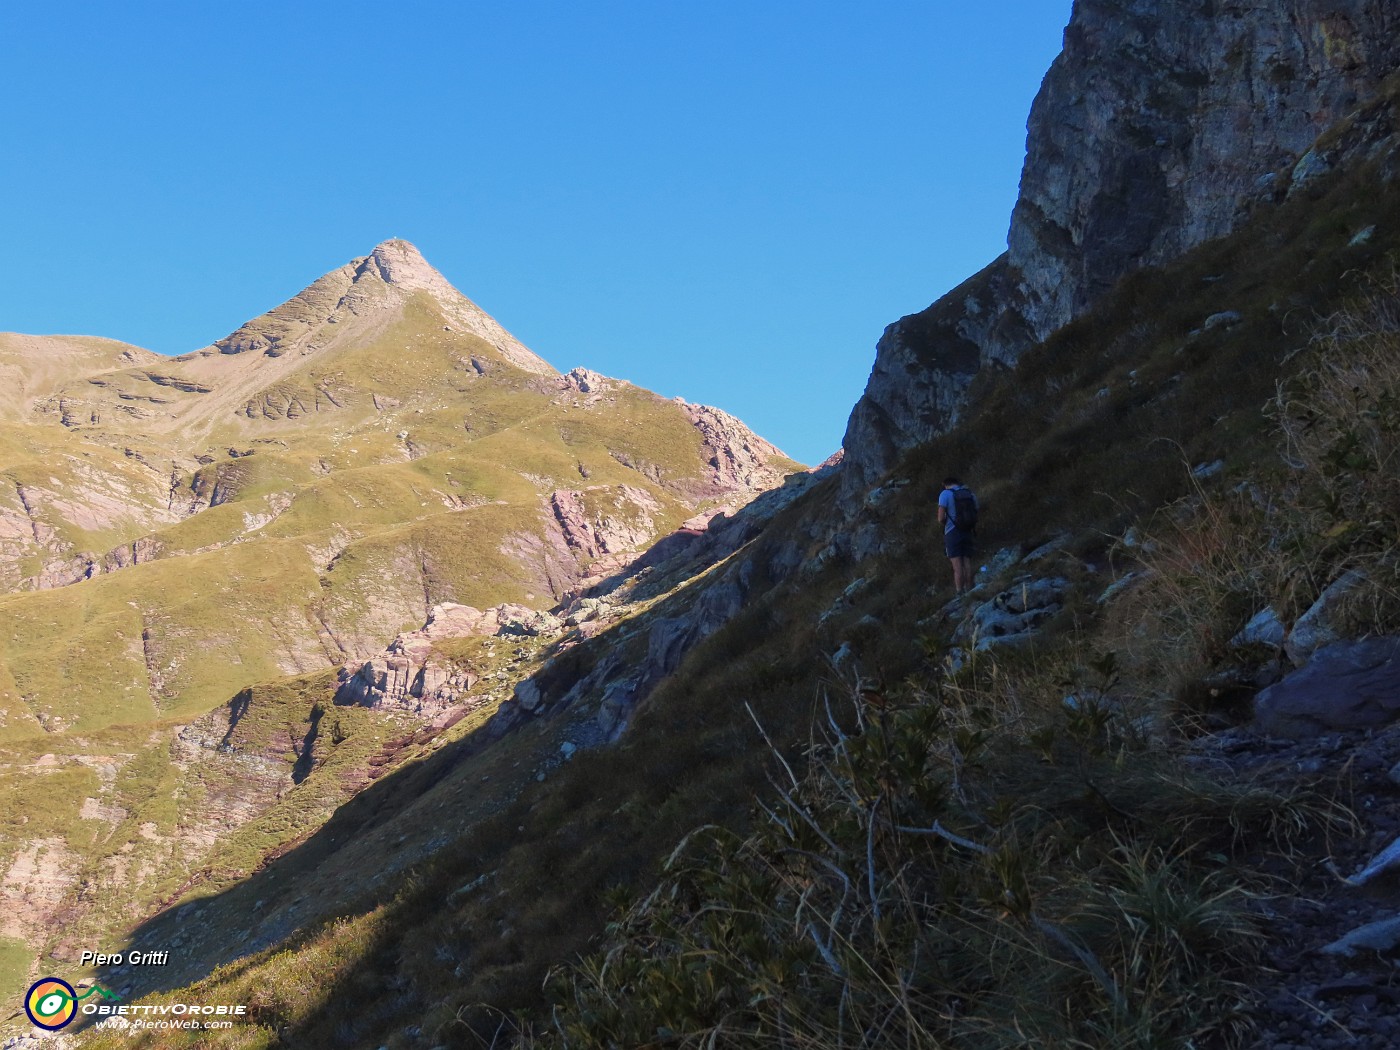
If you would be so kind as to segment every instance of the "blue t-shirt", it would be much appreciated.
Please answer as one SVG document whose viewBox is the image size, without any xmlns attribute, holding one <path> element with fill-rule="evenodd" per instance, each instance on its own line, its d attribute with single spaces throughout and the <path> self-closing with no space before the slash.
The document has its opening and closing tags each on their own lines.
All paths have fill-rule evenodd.
<svg viewBox="0 0 1400 1050">
<path fill-rule="evenodd" d="M 955 492 L 966 489 L 966 486 L 959 485 L 952 489 L 943 489 L 938 498 L 938 505 L 945 509 L 945 533 L 951 532 L 956 528 L 955 519 Z M 973 500 L 974 506 L 978 506 L 975 494 L 969 492 Z"/>
</svg>

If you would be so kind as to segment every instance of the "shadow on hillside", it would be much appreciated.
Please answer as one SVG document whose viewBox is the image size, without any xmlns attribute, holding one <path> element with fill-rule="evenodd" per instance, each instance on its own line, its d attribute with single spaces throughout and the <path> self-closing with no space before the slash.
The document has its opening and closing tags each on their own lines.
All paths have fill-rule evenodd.
<svg viewBox="0 0 1400 1050">
<path fill-rule="evenodd" d="M 158 967 L 117 967 L 101 971 L 95 979 L 105 987 L 126 990 L 126 1000 L 175 990 L 207 975 L 212 969 L 246 958 L 331 918 L 362 914 L 396 895 L 402 881 L 394 876 L 448 843 L 432 837 L 432 828 L 425 819 L 412 828 L 404 820 L 406 811 L 488 746 L 502 742 L 487 723 L 419 761 L 409 763 L 370 783 L 334 810 L 329 820 L 303 839 L 270 856 L 260 868 L 241 881 L 211 896 L 168 907 L 135 927 L 127 945 L 128 952 L 169 952 L 168 964 Z M 361 860 L 339 854 L 360 844 L 373 831 L 385 836 L 396 828 L 416 829 L 418 841 L 404 845 L 402 854 L 387 844 L 370 879 Z M 314 753 L 323 709 L 316 709 L 290 776 L 297 785 L 305 782 L 315 769 Z M 337 866 L 344 866 L 342 892 L 307 901 L 306 880 Z M 231 722 L 248 710 L 246 690 L 229 703 Z M 194 872 L 190 885 L 198 892 L 198 881 L 210 872 Z"/>
<path fill-rule="evenodd" d="M 314 769 L 315 761 L 315 747 L 319 734 L 320 723 L 325 713 L 325 708 L 318 704 L 313 707 L 309 717 L 310 726 L 304 737 L 291 772 L 291 778 L 294 784 L 299 785 L 306 780 Z M 232 719 L 230 733 L 232 731 Z"/>
<path fill-rule="evenodd" d="M 258 963 L 238 962 L 277 944 L 294 953 L 313 939 L 311 933 L 330 919 L 362 916 L 422 881 L 408 870 L 422 864 L 477 874 L 518 848 L 534 849 L 523 832 L 529 804 L 544 798 L 571 818 L 582 795 L 592 798 L 593 788 L 580 768 L 535 785 L 534 766 L 559 760 L 531 742 L 532 727 L 550 725 L 568 705 L 555 707 L 543 718 L 521 718 L 518 709 L 502 713 L 425 757 L 396 767 L 343 802 L 325 824 L 283 847 L 241 882 L 204 897 L 169 907 L 133 928 L 128 947 L 138 952 L 169 951 L 170 963 L 162 968 L 117 968 L 98 976 L 104 986 L 130 990 L 127 999 L 169 992 L 204 978 L 218 966 L 229 966 L 220 983 L 225 990 Z M 675 543 L 677 558 L 647 576 L 647 586 L 662 587 L 655 577 L 703 579 L 703 571 L 752 539 L 775 514 L 788 510 L 796 496 L 811 492 L 830 472 L 785 486 L 743 509 L 705 542 Z M 556 646 L 533 677 L 552 704 L 560 700 L 595 669 L 617 672 L 648 653 L 647 632 L 632 624 L 616 636 L 611 630 L 563 650 Z M 367 979 L 356 961 L 337 963 L 336 987 L 297 1024 L 298 1030 L 336 1031 L 336 1042 L 354 1043 L 392 1019 L 373 1015 L 387 1001 L 378 988 L 349 1007 L 345 990 Z M 294 783 L 315 789 L 323 707 L 314 706 L 291 773 Z M 650 758 L 669 766 L 655 781 L 669 795 L 688 761 L 686 748 L 652 748 Z M 669 623 L 697 599 L 682 586 L 647 611 L 654 622 Z M 360 959 L 383 956 L 399 929 L 374 927 L 357 951 Z M 228 741 L 255 699 L 247 689 L 230 700 Z M 493 797 L 467 820 L 459 810 L 489 776 Z M 225 1002 L 229 991 L 191 994 L 190 1002 Z M 193 897 L 211 871 L 195 872 L 183 891 Z M 450 880 L 446 898 L 433 898 L 447 908 L 465 888 Z M 698 732 L 688 746 L 732 749 L 732 742 L 704 745 Z M 740 731 L 746 740 L 753 729 L 745 718 Z M 428 797 L 447 781 L 451 791 Z M 607 864 L 632 863 L 620 855 Z M 667 821 L 646 821 L 665 831 Z"/>
<path fill-rule="evenodd" d="M 228 703 L 229 718 L 228 727 L 221 741 L 221 746 L 226 747 L 230 745 L 238 726 L 250 708 L 252 697 L 252 687 L 242 689 Z"/>
</svg>

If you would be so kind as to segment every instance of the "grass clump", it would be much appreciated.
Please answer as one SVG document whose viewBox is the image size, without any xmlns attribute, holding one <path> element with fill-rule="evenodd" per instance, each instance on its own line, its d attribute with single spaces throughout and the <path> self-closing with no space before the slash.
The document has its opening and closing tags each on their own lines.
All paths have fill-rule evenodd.
<svg viewBox="0 0 1400 1050">
<path fill-rule="evenodd" d="M 1247 476 L 1218 483 L 1191 479 L 1189 494 L 1155 513 L 1134 550 L 1118 549 L 1145 569 L 1143 582 L 1115 604 L 1118 642 L 1141 680 L 1161 679 L 1181 685 L 1206 669 L 1225 667 L 1251 659 L 1233 639 L 1251 616 L 1268 606 L 1288 625 L 1298 620 L 1329 585 L 1349 574 L 1355 583 L 1334 615 L 1350 634 L 1381 633 L 1400 628 L 1400 561 L 1395 540 L 1400 533 L 1400 271 L 1393 270 L 1371 280 L 1343 308 L 1318 321 L 1313 338 L 1266 407 L 1275 441 L 1274 461 L 1257 465 Z"/>
<path fill-rule="evenodd" d="M 1225 788 L 1184 772 L 1175 756 L 1147 736 L 1131 702 L 1119 695 L 1111 658 L 1088 659 L 1085 683 L 1066 701 L 1060 667 L 1007 668 L 985 658 L 958 677 L 854 697 L 853 713 L 844 722 L 830 711 L 801 774 L 780 757 L 767 803 L 750 834 L 702 827 L 674 850 L 660 885 L 618 915 L 603 949 L 552 976 L 553 1022 L 523 1040 L 536 1049 L 660 1045 L 683 1047 L 858 1047 L 1163 1046 L 1210 1037 L 1236 1045 L 1249 992 L 1240 980 L 1256 942 L 1251 889 L 1228 861 L 1248 848 L 1284 846 L 1313 819 L 1305 802 L 1270 794 L 1266 804 L 1290 818 L 1266 825 L 1243 819 L 1269 792 Z"/>
<path fill-rule="evenodd" d="M 1371 580 L 1376 613 L 1388 629 L 1400 616 L 1400 567 L 1396 539 L 1400 532 L 1400 265 L 1393 263 L 1390 272 L 1372 281 L 1360 295 L 1319 325 L 1307 365 L 1293 381 L 1282 385 L 1273 406 L 1285 438 L 1287 465 L 1300 476 L 1301 516 L 1316 530 L 1318 553 L 1336 567 L 1360 568 Z"/>
</svg>

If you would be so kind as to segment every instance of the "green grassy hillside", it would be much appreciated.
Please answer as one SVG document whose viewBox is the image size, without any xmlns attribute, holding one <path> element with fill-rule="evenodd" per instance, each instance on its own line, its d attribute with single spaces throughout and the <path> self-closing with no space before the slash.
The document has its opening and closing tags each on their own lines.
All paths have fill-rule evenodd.
<svg viewBox="0 0 1400 1050">
<path fill-rule="evenodd" d="M 397 634 L 419 628 L 438 603 L 550 609 L 607 554 L 607 572 L 709 505 L 742 502 L 798 465 L 772 450 L 751 478 L 739 482 L 718 475 L 707 439 L 682 406 L 621 381 L 562 377 L 456 291 L 403 242 L 389 242 L 210 347 L 173 359 L 101 339 L 2 335 L 0 345 L 0 709 L 0 798 L 9 817 L 0 827 L 0 893 L 17 908 L 0 932 L 3 981 L 121 936 L 134 921 L 178 901 L 223 891 L 314 832 L 345 801 L 395 767 L 470 734 L 509 692 L 508 668 L 524 667 L 508 650 L 458 654 L 482 681 L 442 726 L 439 715 L 331 709 L 339 666 L 379 655 Z M 556 493 L 577 510 L 577 520 L 562 520 Z M 297 926 L 282 915 L 277 936 Z"/>
<path fill-rule="evenodd" d="M 1373 329 L 1393 314 L 1400 243 L 1400 188 L 1379 150 L 1258 213 L 1238 234 L 1203 246 L 1167 268 L 1136 274 L 1008 374 L 984 382 L 959 429 L 908 455 L 874 498 L 837 526 L 837 478 L 819 485 L 724 565 L 750 581 L 745 610 L 694 650 L 646 700 L 617 746 L 583 752 L 539 781 L 530 762 L 573 732 L 568 711 L 482 751 L 468 741 L 382 779 L 250 883 L 204 903 L 210 923 L 231 923 L 253 893 L 320 873 L 381 870 L 376 854 L 395 838 L 436 844 L 359 895 L 344 892 L 324 918 L 193 983 L 152 997 L 247 1001 L 252 1018 L 222 1041 L 153 1034 L 137 1045 L 478 1046 L 512 1041 L 549 1046 L 1097 1046 L 1248 1045 L 1253 932 L 1247 900 L 1264 889 L 1257 867 L 1337 817 L 1323 802 L 1226 781 L 1182 762 L 1182 743 L 1230 715 L 1201 683 L 1232 660 L 1222 643 L 1263 603 L 1297 610 L 1344 568 L 1363 562 L 1384 582 L 1396 568 L 1385 463 L 1336 451 L 1350 439 L 1384 448 L 1392 387 L 1357 385 L 1348 416 L 1319 377 L 1355 350 L 1337 315 Z M 972 479 L 984 503 L 983 544 L 1019 556 L 1056 540 L 1033 572 L 1065 575 L 1073 596 L 1028 649 L 981 655 L 949 674 L 956 616 L 930 507 L 941 477 L 952 470 Z M 1375 594 L 1358 629 L 1394 629 L 1398 611 L 1388 584 Z M 661 599 L 645 616 L 677 616 L 706 592 L 703 578 Z M 1096 597 L 1130 570 L 1148 568 L 1151 582 L 1113 602 Z M 1335 420 L 1307 455 L 1298 460 L 1297 429 L 1309 418 Z M 444 817 L 488 789 L 500 807 L 459 822 Z M 635 645 L 643 624 L 629 620 L 590 645 Z M 169 917 L 137 934 L 154 944 Z"/>
</svg>

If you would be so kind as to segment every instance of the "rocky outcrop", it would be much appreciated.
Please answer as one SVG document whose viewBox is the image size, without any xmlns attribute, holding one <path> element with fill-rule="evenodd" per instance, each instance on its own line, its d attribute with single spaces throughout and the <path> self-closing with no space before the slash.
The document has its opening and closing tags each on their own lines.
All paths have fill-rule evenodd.
<svg viewBox="0 0 1400 1050">
<path fill-rule="evenodd" d="M 646 647 L 625 657 L 614 651 L 600 659 L 579 677 L 560 677 L 547 668 L 537 676 L 517 684 L 511 698 L 504 702 L 492 720 L 491 734 L 504 734 L 531 717 L 596 701 L 595 727 L 607 738 L 616 738 L 625 728 L 633 709 L 667 676 L 675 672 L 688 651 L 725 625 L 743 608 L 749 572 L 739 568 L 705 584 L 691 606 L 671 615 L 656 615 L 645 620 L 641 627 Z"/>
<path fill-rule="evenodd" d="M 112 549 L 102 559 L 101 572 L 111 572 L 137 564 L 153 560 L 160 556 L 163 546 L 157 537 L 142 537 Z"/>
<path fill-rule="evenodd" d="M 1400 637 L 1380 637 L 1337 643 L 1317 649 L 1306 666 L 1286 676 L 1282 681 L 1260 692 L 1255 700 L 1255 722 L 1264 733 L 1284 738 L 1307 739 L 1321 732 L 1375 728 L 1400 719 Z"/>
<path fill-rule="evenodd" d="M 955 640 L 974 643 L 977 650 L 985 650 L 998 645 L 1014 644 L 1030 640 L 1036 631 L 1063 608 L 1069 588 L 1069 581 L 1059 577 L 1022 579 L 975 608 L 955 634 Z"/>
<path fill-rule="evenodd" d="M 768 489 L 779 483 L 787 472 L 773 461 L 787 461 L 782 451 L 757 435 L 734 416 L 714 407 L 690 404 L 678 398 L 677 403 L 701 435 L 703 451 L 712 470 L 711 481 L 716 488 L 726 492 L 741 491 L 756 492 Z"/>
<path fill-rule="evenodd" d="M 560 377 L 558 382 L 562 390 L 590 395 L 600 395 L 621 385 L 618 381 L 583 367 L 576 367 Z"/>
<path fill-rule="evenodd" d="M 1319 649 L 1346 638 L 1350 625 L 1348 621 L 1349 608 L 1366 581 L 1364 574 L 1352 569 L 1329 585 L 1318 598 L 1299 618 L 1282 645 L 1294 666 L 1303 666 Z"/>
<path fill-rule="evenodd" d="M 662 512 L 662 506 L 650 493 L 634 486 L 625 485 L 616 487 L 598 486 L 583 490 L 558 490 L 550 495 L 550 509 L 569 549 L 582 559 L 592 559 L 603 555 L 634 551 L 650 541 L 656 534 L 656 516 Z"/>
<path fill-rule="evenodd" d="M 1233 230 L 1256 204 L 1284 195 L 1291 180 L 1326 168 L 1326 158 L 1297 167 L 1317 137 L 1367 99 L 1400 62 L 1400 8 L 1384 0 L 1078 0 L 1065 35 L 1064 49 L 1047 74 L 1028 121 L 1027 155 L 1004 256 L 922 312 L 899 320 L 884 332 L 866 391 L 853 413 L 845 436 L 847 492 L 861 491 L 888 469 L 900 452 L 953 426 L 972 380 L 984 368 L 1013 366 L 1020 354 L 1087 309 L 1123 276 L 1140 267 L 1164 263 L 1196 245 Z"/>
<path fill-rule="evenodd" d="M 594 660 L 564 675 L 548 665 L 529 681 L 521 683 L 493 717 L 489 734 L 501 736 L 528 719 L 588 704 L 594 710 L 594 726 L 606 739 L 614 739 L 624 731 L 634 709 L 669 675 L 673 675 L 693 648 L 727 624 L 745 607 L 761 563 L 769 584 L 795 574 L 804 563 L 799 536 L 790 536 L 775 544 L 777 550 L 762 546 L 761 538 L 774 516 L 833 475 L 834 466 L 789 475 L 782 486 L 763 493 L 738 510 L 717 509 L 695 516 L 615 575 L 569 598 L 554 611 L 575 634 L 566 635 L 561 645 L 590 641 L 618 621 L 618 612 L 669 594 L 681 581 L 695 580 L 694 586 L 663 600 L 653 611 L 628 622 L 625 631 L 614 635 L 612 645 L 600 644 Z M 752 541 L 758 549 L 742 550 Z M 719 564 L 735 555 L 728 565 Z"/>
<path fill-rule="evenodd" d="M 449 638 L 501 635 L 536 635 L 559 627 L 552 617 L 523 606 L 501 605 L 485 611 L 468 606 L 445 603 L 433 607 L 423 628 L 397 636 L 383 655 L 356 665 L 340 668 L 336 704 L 407 710 L 417 713 L 457 705 L 476 683 L 478 677 L 468 668 L 460 667 L 441 657 L 434 645 Z"/>
</svg>

